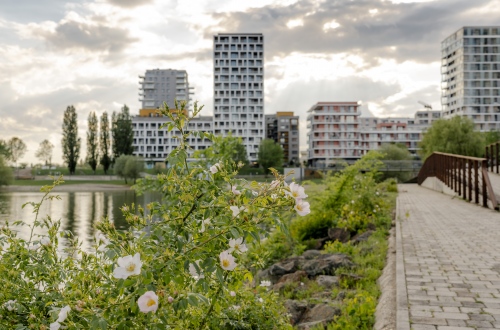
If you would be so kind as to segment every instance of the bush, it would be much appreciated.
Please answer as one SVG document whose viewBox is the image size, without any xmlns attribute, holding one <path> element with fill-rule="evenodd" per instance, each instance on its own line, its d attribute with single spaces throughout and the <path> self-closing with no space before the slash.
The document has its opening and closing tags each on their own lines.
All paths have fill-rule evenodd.
<svg viewBox="0 0 500 330">
<path fill-rule="evenodd" d="M 0 186 L 4 185 L 8 185 L 12 182 L 13 178 L 12 168 L 8 167 L 3 156 L 1 154 L 0 156 Z"/>
<path fill-rule="evenodd" d="M 161 192 L 164 198 L 160 201 L 149 204 L 146 209 L 124 206 L 122 210 L 131 228 L 124 231 L 117 230 L 114 225 L 105 219 L 96 225 L 96 239 L 92 251 L 81 251 L 79 242 L 68 232 L 60 230 L 60 222 L 47 217 L 39 218 L 40 205 L 54 198 L 50 191 L 60 180 L 50 186 L 42 188 L 45 194 L 40 203 L 32 203 L 35 215 L 29 238 L 23 239 L 7 225 L 1 231 L 0 285 L 4 288 L 0 293 L 0 328 L 55 328 L 62 327 L 74 329 L 164 329 L 168 327 L 179 329 L 290 329 L 284 307 L 279 303 L 276 294 L 263 288 L 254 288 L 250 285 L 252 278 L 251 272 L 242 264 L 242 254 L 248 245 L 254 244 L 267 235 L 268 229 L 277 226 L 286 232 L 282 217 L 295 213 L 294 206 L 302 215 L 308 212 L 308 204 L 291 196 L 291 189 L 284 185 L 283 177 L 274 172 L 276 180 L 271 184 L 248 183 L 234 178 L 234 164 L 220 162 L 208 169 L 200 166 L 187 167 L 187 144 L 183 140 L 179 147 L 168 156 L 170 167 L 166 173 L 138 183 L 138 190 L 153 189 Z M 170 111 L 167 106 L 161 113 L 173 120 L 167 124 L 169 129 L 177 128 L 184 137 L 184 128 L 190 119 L 183 115 L 183 108 Z M 212 138 L 211 134 L 191 132 L 195 137 Z M 198 114 L 200 109 L 195 105 L 194 115 Z"/>
</svg>

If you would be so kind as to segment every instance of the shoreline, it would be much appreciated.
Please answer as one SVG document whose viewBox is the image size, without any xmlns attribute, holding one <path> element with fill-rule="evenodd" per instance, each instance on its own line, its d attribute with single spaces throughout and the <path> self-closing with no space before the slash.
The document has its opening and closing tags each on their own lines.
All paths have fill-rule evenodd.
<svg viewBox="0 0 500 330">
<path fill-rule="evenodd" d="M 102 183 L 86 183 L 82 184 L 63 184 L 55 187 L 51 192 L 86 192 L 109 191 L 122 191 L 131 190 L 131 186 L 126 185 L 106 184 Z M 36 186 L 11 185 L 0 187 L 0 193 L 5 192 L 40 192 L 41 186 Z"/>
</svg>

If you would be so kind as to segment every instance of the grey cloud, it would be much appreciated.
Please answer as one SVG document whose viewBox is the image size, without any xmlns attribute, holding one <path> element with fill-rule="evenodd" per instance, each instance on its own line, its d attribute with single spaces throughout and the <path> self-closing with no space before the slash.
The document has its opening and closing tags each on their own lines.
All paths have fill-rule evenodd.
<svg viewBox="0 0 500 330">
<path fill-rule="evenodd" d="M 116 6 L 127 8 L 131 8 L 140 6 L 152 3 L 154 1 L 150 0 L 108 0 L 108 3 L 112 4 Z"/>
<path fill-rule="evenodd" d="M 134 43 L 138 39 L 130 37 L 126 29 L 114 27 L 110 27 L 103 25 L 92 25 L 73 21 L 69 21 L 58 25 L 54 33 L 46 32 L 39 32 L 38 34 L 45 38 L 47 42 L 56 48 L 61 49 L 84 49 L 95 52 L 99 52 L 106 51 L 110 53 L 117 53 L 126 48 L 129 44 Z"/>
<path fill-rule="evenodd" d="M 383 110 L 383 115 L 388 116 L 392 116 L 405 117 L 403 116 L 413 117 L 414 113 L 418 110 L 422 109 L 424 107 L 417 102 L 421 101 L 430 104 L 440 104 L 441 93 L 438 85 L 432 85 L 416 91 L 398 100 L 393 104 L 384 105 L 379 103 L 380 106 Z M 441 110 L 441 107 L 438 106 L 433 108 L 435 110 Z"/>
<path fill-rule="evenodd" d="M 270 6 L 250 9 L 245 12 L 217 13 L 212 15 L 220 21 L 216 28 L 223 27 L 226 32 L 261 32 L 265 35 L 266 45 L 266 57 L 285 56 L 294 51 L 309 53 L 332 52 L 330 53 L 356 52 L 364 56 L 368 61 L 378 57 L 394 58 L 399 61 L 412 60 L 422 62 L 432 62 L 440 59 L 440 42 L 463 25 L 477 25 L 494 24 L 498 22 L 495 12 L 480 16 L 467 14 L 467 10 L 490 3 L 490 0 L 446 0 L 431 2 L 394 4 L 389 1 L 360 0 L 356 1 L 346 1 L 342 0 L 324 1 L 319 8 L 313 0 L 302 0 L 290 6 Z M 290 19 L 303 19 L 304 25 L 289 30 L 286 25 Z M 323 33 L 323 25 L 334 20 L 340 24 L 339 28 Z M 371 16 L 368 11 L 372 9 L 378 9 L 378 14 Z M 210 39 L 214 31 L 206 31 L 206 37 Z M 395 50 L 390 48 L 396 46 Z"/>
<path fill-rule="evenodd" d="M 66 6 L 71 3 L 77 3 L 78 1 L 45 0 L 42 1 L 38 0 L 23 0 L 22 3 L 12 0 L 4 0 L 0 2 L 0 17 L 20 23 L 38 22 L 48 20 L 56 21 L 64 16 Z"/>
</svg>

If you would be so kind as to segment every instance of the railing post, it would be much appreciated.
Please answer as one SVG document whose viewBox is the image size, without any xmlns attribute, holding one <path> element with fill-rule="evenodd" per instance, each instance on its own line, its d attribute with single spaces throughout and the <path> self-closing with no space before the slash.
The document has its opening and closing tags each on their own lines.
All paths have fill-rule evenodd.
<svg viewBox="0 0 500 330">
<path fill-rule="evenodd" d="M 462 197 L 463 197 L 462 192 L 462 184 L 461 180 L 462 166 L 462 160 L 461 158 L 457 158 L 458 172 L 457 171 L 458 195 Z"/>
<path fill-rule="evenodd" d="M 472 200 L 472 165 L 473 161 L 469 159 L 467 162 L 468 168 L 468 201 L 471 202 Z"/>
<path fill-rule="evenodd" d="M 496 165 L 496 173 L 499 174 L 500 174 L 499 170 L 500 168 L 500 142 L 497 142 L 496 145 L 496 155 L 495 159 Z"/>
<path fill-rule="evenodd" d="M 487 191 L 486 181 L 484 177 L 484 169 L 485 169 L 487 173 L 487 160 L 483 160 L 482 162 L 481 160 L 482 181 L 482 189 L 483 201 L 483 205 L 484 207 L 488 207 L 487 200 L 488 200 Z"/>
<path fill-rule="evenodd" d="M 467 161 L 466 159 L 462 159 L 462 180 L 463 194 L 463 198 L 466 199 L 467 197 L 467 192 L 466 194 L 467 186 L 467 175 L 466 177 L 467 171 Z"/>
<path fill-rule="evenodd" d="M 475 195 L 475 203 L 478 204 L 479 204 L 479 185 L 478 166 L 478 161 L 476 160 L 474 160 L 474 179 L 475 185 L 474 183 Z"/>
</svg>

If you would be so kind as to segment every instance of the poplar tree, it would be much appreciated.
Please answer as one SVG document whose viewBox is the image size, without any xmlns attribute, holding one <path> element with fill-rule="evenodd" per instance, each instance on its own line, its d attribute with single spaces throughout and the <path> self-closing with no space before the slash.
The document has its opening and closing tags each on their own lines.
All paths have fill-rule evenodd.
<svg viewBox="0 0 500 330">
<path fill-rule="evenodd" d="M 88 120 L 87 143 L 87 162 L 91 167 L 95 175 L 97 165 L 99 162 L 99 144 L 98 125 L 98 121 L 95 112 L 91 112 L 89 115 Z"/>
<path fill-rule="evenodd" d="M 106 112 L 101 115 L 100 124 L 100 154 L 101 156 L 100 160 L 100 164 L 103 166 L 104 172 L 106 175 L 111 163 L 110 152 L 110 140 L 109 123 L 108 116 Z"/>
<path fill-rule="evenodd" d="M 122 108 L 120 113 L 116 114 L 113 111 L 112 120 L 112 134 L 113 142 L 112 146 L 113 154 L 113 162 L 121 155 L 133 155 L 133 138 L 132 121 L 129 113 L 129 109 L 125 104 Z"/>
<path fill-rule="evenodd" d="M 79 157 L 81 140 L 78 136 L 77 114 L 75 108 L 72 106 L 68 106 L 64 113 L 63 123 L 62 127 L 63 131 L 62 145 L 63 151 L 63 160 L 67 163 L 70 174 L 74 174 Z"/>
</svg>

